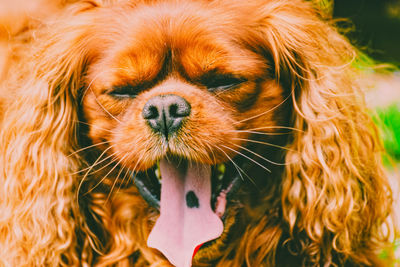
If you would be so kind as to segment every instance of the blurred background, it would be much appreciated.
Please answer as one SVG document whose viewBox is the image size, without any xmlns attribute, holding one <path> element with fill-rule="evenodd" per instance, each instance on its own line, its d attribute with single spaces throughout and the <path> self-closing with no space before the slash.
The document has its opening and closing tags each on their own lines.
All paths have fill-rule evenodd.
<svg viewBox="0 0 400 267">
<path fill-rule="evenodd" d="M 350 40 L 360 51 L 366 55 L 364 58 L 365 64 L 355 64 L 358 68 L 362 70 L 363 75 L 361 81 L 363 89 L 367 92 L 366 99 L 384 138 L 385 147 L 390 157 L 396 165 L 400 166 L 400 0 L 315 0 L 321 5 L 327 7 L 327 10 L 333 13 L 333 17 L 337 19 L 344 18 L 344 22 L 339 22 L 339 26 L 343 26 L 350 29 L 346 34 Z M 384 66 L 381 68 L 374 68 L 374 66 Z"/>
<path fill-rule="evenodd" d="M 329 8 L 335 18 L 345 18 L 350 20 L 351 31 L 347 35 L 354 45 L 367 55 L 366 61 L 385 64 L 388 63 L 393 64 L 388 68 L 383 68 L 384 71 L 359 68 L 365 72 L 362 81 L 367 93 L 366 98 L 374 119 L 380 130 L 387 153 L 384 158 L 391 180 L 395 195 L 396 202 L 394 206 L 398 213 L 397 219 L 400 223 L 400 118 L 400 16 L 400 0 L 335 0 L 333 6 Z M 391 258 L 390 254 L 393 253 L 395 260 L 389 267 L 400 267 L 400 233 L 395 241 L 392 248 L 382 252 L 382 257 L 386 257 Z M 349 22 L 345 22 L 345 26 L 349 26 Z"/>
<path fill-rule="evenodd" d="M 334 17 L 350 19 L 354 25 L 354 31 L 349 34 L 350 38 L 357 47 L 364 48 L 364 51 L 374 59 L 378 61 L 396 63 L 398 66 L 400 62 L 400 0 L 335 0 L 333 9 Z"/>
</svg>

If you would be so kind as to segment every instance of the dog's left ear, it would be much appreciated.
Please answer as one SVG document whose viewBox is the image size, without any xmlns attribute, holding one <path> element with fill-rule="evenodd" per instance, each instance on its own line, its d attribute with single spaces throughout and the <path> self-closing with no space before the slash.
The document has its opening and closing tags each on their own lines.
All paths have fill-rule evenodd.
<svg viewBox="0 0 400 267">
<path fill-rule="evenodd" d="M 36 34 L 37 41 L 32 49 L 30 61 L 20 63 L 30 65 L 14 69 L 18 76 L 7 90 L 12 96 L 4 116 L 1 132 L 0 162 L 2 166 L 0 194 L 1 219 L 0 224 L 0 254 L 5 263 L 9 261 L 10 266 L 79 265 L 80 260 L 73 256 L 78 246 L 76 225 L 81 223 L 73 221 L 80 216 L 73 216 L 77 211 L 76 188 L 79 181 L 77 171 L 85 161 L 74 152 L 78 145 L 77 141 L 79 92 L 88 62 L 94 58 L 92 41 L 90 30 L 93 20 L 88 2 L 81 12 L 77 9 L 65 17 L 60 18 L 60 22 L 49 26 Z"/>
<path fill-rule="evenodd" d="M 379 261 L 375 252 L 388 237 L 381 232 L 382 225 L 386 223 L 391 209 L 391 193 L 381 162 L 382 147 L 378 139 L 376 128 L 366 110 L 363 93 L 359 89 L 354 81 L 357 73 L 352 65 L 358 53 L 341 34 L 327 21 L 322 16 L 308 1 L 294 1 L 266 1 L 259 9 L 259 27 L 255 33 L 264 51 L 274 60 L 276 77 L 287 87 L 288 93 L 291 97 L 293 112 L 293 139 L 289 142 L 286 157 L 287 164 L 282 183 L 282 203 L 283 215 L 292 234 L 291 240 L 300 240 L 299 236 L 307 236 L 308 242 L 293 245 L 290 249 L 296 253 L 310 255 L 309 263 L 319 265 L 322 258 L 328 259 L 338 251 L 345 257 L 341 261 L 345 262 L 347 256 L 352 258 L 357 264 L 379 266 Z M 290 240 L 287 245 L 294 244 Z"/>
</svg>

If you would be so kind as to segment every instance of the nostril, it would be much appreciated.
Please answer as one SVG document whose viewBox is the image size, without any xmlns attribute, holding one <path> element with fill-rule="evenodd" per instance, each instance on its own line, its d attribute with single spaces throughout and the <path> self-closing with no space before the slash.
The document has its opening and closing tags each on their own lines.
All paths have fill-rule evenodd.
<svg viewBox="0 0 400 267">
<path fill-rule="evenodd" d="M 158 110 L 157 107 L 153 106 L 152 105 L 149 109 L 149 113 L 147 119 L 155 119 L 159 117 L 160 115 Z"/>
<path fill-rule="evenodd" d="M 171 104 L 169 107 L 169 115 L 173 118 L 181 117 L 178 113 L 178 105 L 176 104 Z"/>
<path fill-rule="evenodd" d="M 190 115 L 191 108 L 189 104 L 186 100 L 180 97 L 174 97 L 172 104 L 171 102 L 168 108 L 168 113 L 171 118 L 181 118 L 186 117 Z"/>
<path fill-rule="evenodd" d="M 158 108 L 156 106 L 152 105 L 147 105 L 143 110 L 143 115 L 144 119 L 148 120 L 155 119 L 159 118 L 160 114 Z"/>
</svg>

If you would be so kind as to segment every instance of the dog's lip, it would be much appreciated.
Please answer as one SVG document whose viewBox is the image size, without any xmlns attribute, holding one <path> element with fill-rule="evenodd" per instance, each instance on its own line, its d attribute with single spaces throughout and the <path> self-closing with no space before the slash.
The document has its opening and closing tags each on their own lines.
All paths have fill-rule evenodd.
<svg viewBox="0 0 400 267">
<path fill-rule="evenodd" d="M 212 166 L 212 175 L 211 179 L 212 185 L 212 189 L 211 206 L 215 212 L 220 213 L 221 211 L 216 212 L 218 197 L 222 195 L 224 199 L 228 202 L 231 200 L 239 188 L 242 181 L 242 178 L 237 168 L 231 161 L 227 163 L 218 164 Z M 159 211 L 160 205 L 160 196 L 162 180 L 159 169 L 159 161 L 154 166 L 144 171 L 138 172 L 131 171 L 131 175 L 138 190 L 145 201 L 151 206 Z M 224 220 L 224 211 L 222 214 L 217 214 Z"/>
</svg>

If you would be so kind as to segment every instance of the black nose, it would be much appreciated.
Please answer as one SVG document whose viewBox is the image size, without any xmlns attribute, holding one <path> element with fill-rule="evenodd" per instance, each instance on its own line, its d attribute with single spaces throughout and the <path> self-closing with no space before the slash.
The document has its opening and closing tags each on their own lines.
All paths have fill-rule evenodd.
<svg viewBox="0 0 400 267">
<path fill-rule="evenodd" d="M 153 97 L 146 103 L 142 111 L 143 118 L 146 119 L 149 125 L 153 131 L 163 134 L 167 139 L 170 134 L 176 132 L 180 128 L 185 117 L 189 116 L 191 111 L 191 107 L 189 103 L 183 98 L 177 95 L 169 94 L 167 95 L 161 95 Z"/>
</svg>

